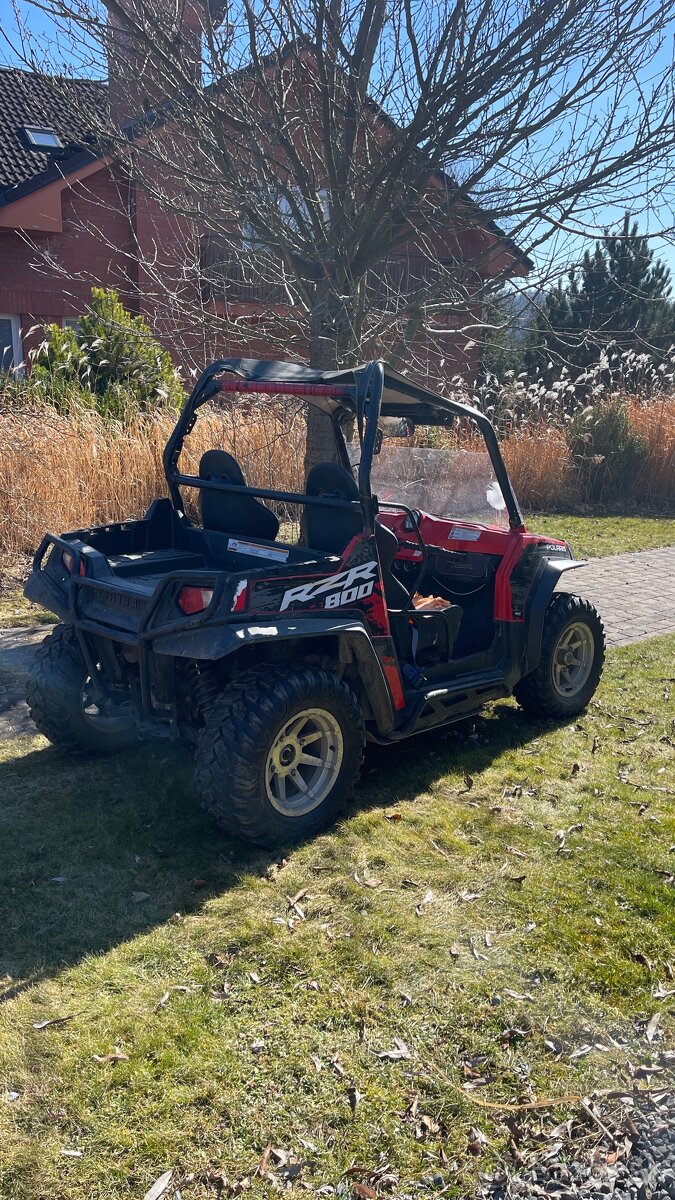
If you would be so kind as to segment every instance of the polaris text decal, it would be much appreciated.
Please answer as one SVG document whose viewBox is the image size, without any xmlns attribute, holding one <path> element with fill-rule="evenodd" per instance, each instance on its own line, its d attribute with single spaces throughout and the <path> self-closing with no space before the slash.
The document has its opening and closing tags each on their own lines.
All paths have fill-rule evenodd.
<svg viewBox="0 0 675 1200">
<path fill-rule="evenodd" d="M 326 594 L 324 607 L 329 609 L 341 607 L 366 598 L 372 594 L 377 577 L 377 562 L 370 561 L 316 582 L 309 583 L 289 589 L 284 593 L 280 606 L 280 611 L 287 609 L 291 604 L 306 603 Z"/>
</svg>

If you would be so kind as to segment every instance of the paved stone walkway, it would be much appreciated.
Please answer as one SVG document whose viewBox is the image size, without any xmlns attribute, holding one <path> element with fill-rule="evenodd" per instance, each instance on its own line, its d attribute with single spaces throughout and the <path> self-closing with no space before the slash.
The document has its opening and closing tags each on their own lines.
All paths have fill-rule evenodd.
<svg viewBox="0 0 675 1200">
<path fill-rule="evenodd" d="M 30 719 L 27 706 L 24 701 L 25 679 L 29 671 L 34 648 L 43 639 L 50 626 L 23 628 L 0 631 L 0 739 L 21 736 L 34 732 L 34 727 Z"/>
<path fill-rule="evenodd" d="M 675 546 L 665 548 L 629 553 L 589 560 L 587 566 L 563 575 L 559 589 L 574 592 L 587 598 L 596 606 L 603 620 L 608 646 L 618 646 L 675 631 Z"/>
<path fill-rule="evenodd" d="M 675 546 L 667 548 L 619 555 L 589 560 L 588 566 L 562 576 L 561 589 L 573 591 L 588 598 L 598 609 L 604 622 L 608 646 L 618 646 L 675 631 Z M 35 645 L 43 638 L 49 627 L 0 631 L 0 738 L 19 736 L 33 731 L 23 697 L 25 676 L 28 672 Z"/>
</svg>

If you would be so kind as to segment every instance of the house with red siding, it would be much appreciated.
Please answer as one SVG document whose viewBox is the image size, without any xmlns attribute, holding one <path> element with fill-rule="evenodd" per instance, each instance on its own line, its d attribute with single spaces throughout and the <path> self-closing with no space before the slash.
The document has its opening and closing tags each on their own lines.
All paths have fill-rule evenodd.
<svg viewBox="0 0 675 1200">
<path fill-rule="evenodd" d="M 116 75 L 116 55 L 123 53 L 123 41 L 109 57 L 110 81 L 56 78 L 14 68 L 0 68 L 0 362 L 4 370 L 19 369 L 47 322 L 73 323 L 86 308 L 92 283 L 115 288 L 130 311 L 144 315 L 153 331 L 179 361 L 201 363 L 212 351 L 195 326 L 178 338 L 179 311 L 185 312 L 190 296 L 222 321 L 218 352 L 278 356 L 266 347 L 263 321 L 257 334 L 256 314 L 280 311 L 287 302 L 281 290 L 250 267 L 245 229 L 241 231 L 241 254 L 218 239 L 170 216 L 132 176 L 123 160 L 101 146 L 100 130 L 110 123 L 115 129 L 129 128 L 135 101 Z M 436 244 L 422 255 L 412 241 L 382 263 L 381 285 L 401 291 L 428 280 L 448 262 L 471 261 L 478 276 L 526 275 L 530 264 L 517 247 L 467 198 L 460 230 L 449 215 L 447 229 L 436 235 Z M 467 315 L 450 310 L 436 316 L 436 323 L 447 327 L 443 350 L 446 376 L 460 373 L 471 378 L 476 368 L 477 346 L 459 333 Z M 159 259 L 168 285 L 162 298 L 156 271 L 151 279 L 146 264 Z M 199 251 L 188 267 L 185 246 L 196 237 Z M 183 289 L 174 314 L 165 299 Z M 423 340 L 416 347 L 418 363 L 428 353 Z M 470 316 L 480 319 L 475 303 Z"/>
</svg>

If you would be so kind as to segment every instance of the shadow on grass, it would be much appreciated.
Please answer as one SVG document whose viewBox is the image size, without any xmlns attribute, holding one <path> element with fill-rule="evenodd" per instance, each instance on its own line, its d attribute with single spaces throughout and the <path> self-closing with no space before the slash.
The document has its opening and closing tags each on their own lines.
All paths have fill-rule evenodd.
<svg viewBox="0 0 675 1200">
<path fill-rule="evenodd" d="M 159 743 L 114 758 L 77 761 L 48 746 L 0 764 L 0 1002 L 31 984 L 50 976 L 92 954 L 101 953 L 170 919 L 174 913 L 197 912 L 208 898 L 237 886 L 243 876 L 263 874 L 278 855 L 241 844 L 219 832 L 196 804 L 191 751 Z M 476 775 L 502 753 L 531 741 L 546 728 L 528 721 L 512 704 L 500 704 L 474 720 L 435 734 L 425 734 L 388 747 L 368 747 L 363 781 L 350 810 L 404 804 L 452 769 Z"/>
</svg>

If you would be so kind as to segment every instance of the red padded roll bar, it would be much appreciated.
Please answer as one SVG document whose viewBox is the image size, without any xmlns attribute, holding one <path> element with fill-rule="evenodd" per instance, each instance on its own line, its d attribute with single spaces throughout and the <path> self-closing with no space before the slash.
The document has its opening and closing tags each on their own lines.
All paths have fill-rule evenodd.
<svg viewBox="0 0 675 1200">
<path fill-rule="evenodd" d="M 218 381 L 219 390 L 226 392 L 248 392 L 255 393 L 324 396 L 334 398 L 343 398 L 354 397 L 354 388 L 348 385 L 336 384 L 315 384 L 246 380 L 232 377 Z"/>
</svg>

